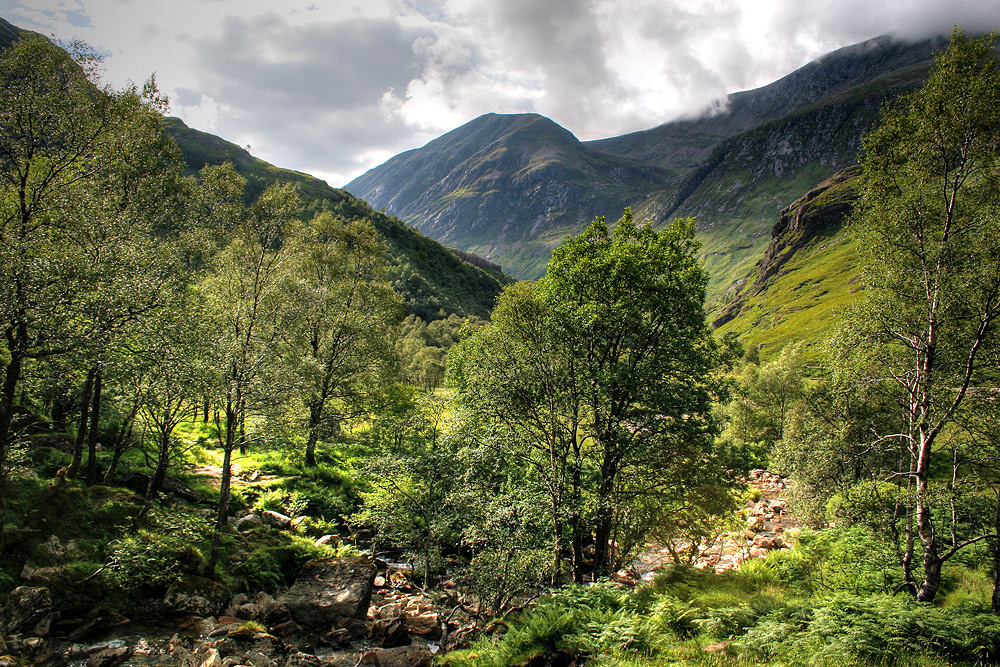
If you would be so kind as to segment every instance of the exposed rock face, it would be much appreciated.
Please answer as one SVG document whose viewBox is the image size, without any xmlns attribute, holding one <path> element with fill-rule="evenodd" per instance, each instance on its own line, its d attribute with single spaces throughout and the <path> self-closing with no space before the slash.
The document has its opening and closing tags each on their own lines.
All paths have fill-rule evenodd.
<svg viewBox="0 0 1000 667">
<path fill-rule="evenodd" d="M 50 592 L 47 588 L 22 586 L 14 589 L 10 594 L 2 611 L 2 618 L 4 633 L 8 635 L 19 635 L 41 637 L 47 636 L 56 615 L 53 606 Z"/>
<path fill-rule="evenodd" d="M 329 558 L 310 561 L 304 565 L 295 582 L 282 599 L 294 620 L 304 628 L 321 633 L 327 632 L 334 626 L 347 619 L 363 619 L 367 612 L 371 598 L 376 569 L 369 559 L 362 557 L 352 558 Z"/>
</svg>

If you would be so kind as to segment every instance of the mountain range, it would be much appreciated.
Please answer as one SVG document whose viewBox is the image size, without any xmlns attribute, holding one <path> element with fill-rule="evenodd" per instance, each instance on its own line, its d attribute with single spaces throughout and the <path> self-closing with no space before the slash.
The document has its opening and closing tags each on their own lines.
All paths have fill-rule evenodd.
<svg viewBox="0 0 1000 667">
<path fill-rule="evenodd" d="M 725 308 L 734 286 L 751 270 L 765 251 L 781 210 L 813 187 L 856 162 L 863 135 L 874 125 L 884 104 L 922 84 L 933 61 L 933 51 L 946 45 L 944 38 L 907 43 L 883 36 L 831 53 L 762 88 L 733 94 L 713 114 L 665 123 L 649 130 L 583 143 L 552 120 L 535 114 L 483 115 L 419 148 L 396 156 L 344 186 L 346 190 L 447 244 L 486 257 L 517 278 L 532 279 L 541 275 L 553 247 L 600 215 L 615 221 L 627 205 L 640 217 L 662 227 L 676 217 L 694 216 L 710 276 L 709 307 L 717 312 Z"/>
</svg>

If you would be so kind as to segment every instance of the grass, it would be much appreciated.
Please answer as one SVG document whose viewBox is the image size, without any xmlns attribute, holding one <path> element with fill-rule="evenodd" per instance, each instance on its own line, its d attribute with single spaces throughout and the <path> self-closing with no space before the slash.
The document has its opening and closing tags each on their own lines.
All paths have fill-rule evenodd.
<svg viewBox="0 0 1000 667">
<path fill-rule="evenodd" d="M 564 589 L 541 599 L 536 606 L 508 620 L 503 633 L 482 637 L 469 649 L 445 655 L 440 664 L 476 667 L 581 663 L 622 667 L 698 666 L 739 667 L 752 665 L 797 666 L 807 665 L 893 667 L 994 664 L 1000 654 L 1000 618 L 989 611 L 988 593 L 992 584 L 984 571 L 953 566 L 946 577 L 949 586 L 936 607 L 880 592 L 877 574 L 863 559 L 853 564 L 843 562 L 849 553 L 872 546 L 864 531 L 844 530 L 827 533 L 824 545 L 798 546 L 790 552 L 773 552 L 767 559 L 746 561 L 739 569 L 719 575 L 689 567 L 674 567 L 661 572 L 651 584 L 629 592 L 608 583 Z M 816 570 L 832 572 L 850 566 L 858 570 L 849 577 L 826 579 L 823 588 L 816 588 Z M 865 590 L 855 590 L 858 579 L 867 582 Z"/>
<path fill-rule="evenodd" d="M 855 300 L 857 287 L 851 281 L 856 275 L 857 257 L 856 244 L 843 230 L 818 236 L 788 261 L 777 276 L 773 277 L 766 290 L 752 299 L 735 318 L 720 327 L 717 331 L 719 335 L 731 332 L 737 334 L 745 346 L 761 346 L 761 359 L 776 354 L 788 344 L 802 340 L 806 341 L 805 353 L 807 358 L 817 358 L 823 341 L 828 338 L 836 322 L 837 313 Z"/>
</svg>

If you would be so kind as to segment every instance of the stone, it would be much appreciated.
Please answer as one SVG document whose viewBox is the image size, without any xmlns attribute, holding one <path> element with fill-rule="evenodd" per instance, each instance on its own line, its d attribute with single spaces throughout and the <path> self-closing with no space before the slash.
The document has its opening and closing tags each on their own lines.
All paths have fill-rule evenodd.
<svg viewBox="0 0 1000 667">
<path fill-rule="evenodd" d="M 375 613 L 373 615 L 373 619 L 389 619 L 401 617 L 403 614 L 402 606 L 398 603 L 390 603 L 376 609 Z"/>
<path fill-rule="evenodd" d="M 253 528 L 253 527 L 263 525 L 263 521 L 260 515 L 252 513 L 236 519 L 233 524 L 235 529 L 241 532 L 245 532 Z"/>
<path fill-rule="evenodd" d="M 339 537 L 335 535 L 329 534 L 325 534 L 316 540 L 315 543 L 316 546 L 321 546 L 325 545 L 336 546 L 339 542 Z"/>
<path fill-rule="evenodd" d="M 341 646 L 341 647 L 350 645 L 353 640 L 351 633 L 345 628 L 335 628 L 321 637 L 321 641 L 326 644 L 332 646 Z"/>
<path fill-rule="evenodd" d="M 434 656 L 428 648 L 421 646 L 407 646 L 398 648 L 374 650 L 364 653 L 361 658 L 361 664 L 373 665 L 377 667 L 430 667 Z"/>
<path fill-rule="evenodd" d="M 261 515 L 261 519 L 264 525 L 281 530 L 290 530 L 292 527 L 292 520 L 289 516 L 270 510 L 265 510 Z"/>
<path fill-rule="evenodd" d="M 199 667 L 223 667 L 223 661 L 218 650 L 214 648 L 210 648 L 207 655 L 201 663 Z"/>
<path fill-rule="evenodd" d="M 293 619 L 304 628 L 321 633 L 327 631 L 344 619 L 363 619 L 369 607 L 376 570 L 371 561 L 363 557 L 350 558 L 332 558 L 316 559 L 306 563 L 293 584 L 282 599 Z"/>
<path fill-rule="evenodd" d="M 188 575 L 183 577 L 170 586 L 162 602 L 168 611 L 175 614 L 195 615 L 204 617 L 217 615 L 223 608 L 229 599 L 229 595 L 225 588 L 218 583 L 205 578 L 192 575 Z"/>
<path fill-rule="evenodd" d="M 48 634 L 57 615 L 53 608 L 51 596 L 49 589 L 44 587 L 36 587 L 22 586 L 12 590 L 2 610 L 2 620 L 5 635 L 44 636 Z"/>
<path fill-rule="evenodd" d="M 378 619 L 374 621 L 371 631 L 370 638 L 384 648 L 391 648 L 409 645 L 411 641 L 410 635 L 404 618 L 400 617 Z"/>
<path fill-rule="evenodd" d="M 437 639 L 441 634 L 440 619 L 438 614 L 429 610 L 418 615 L 405 614 L 405 623 L 409 632 L 423 637 Z"/>
<path fill-rule="evenodd" d="M 87 667 L 117 667 L 126 661 L 131 655 L 131 649 L 128 647 L 116 647 L 102 650 L 89 657 L 87 663 Z"/>
</svg>

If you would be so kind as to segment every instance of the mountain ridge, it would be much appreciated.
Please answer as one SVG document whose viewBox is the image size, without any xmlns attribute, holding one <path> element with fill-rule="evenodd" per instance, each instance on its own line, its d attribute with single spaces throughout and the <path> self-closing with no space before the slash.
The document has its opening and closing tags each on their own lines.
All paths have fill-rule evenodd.
<svg viewBox="0 0 1000 667">
<path fill-rule="evenodd" d="M 862 135 L 873 126 L 884 103 L 920 85 L 943 38 L 907 43 L 884 36 L 834 51 L 763 87 L 730 95 L 726 111 L 712 116 L 670 122 L 644 131 L 581 143 L 567 130 L 548 132 L 550 158 L 537 179 L 525 178 L 524 164 L 506 165 L 500 158 L 505 152 L 526 150 L 503 132 L 471 151 L 479 124 L 500 124 L 500 115 L 486 114 L 420 147 L 394 157 L 346 185 L 345 189 L 453 246 L 499 262 L 517 278 L 538 278 L 553 247 L 600 215 L 616 220 L 626 205 L 659 227 L 678 216 L 695 215 L 712 279 L 709 299 L 714 300 L 758 258 L 767 242 L 768 231 L 779 211 L 814 185 L 856 161 Z M 448 170 L 435 166 L 442 145 L 464 145 L 467 153 L 443 156 Z"/>
</svg>

